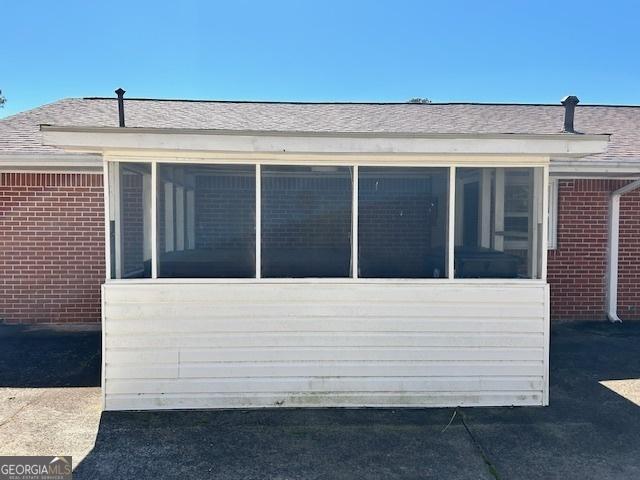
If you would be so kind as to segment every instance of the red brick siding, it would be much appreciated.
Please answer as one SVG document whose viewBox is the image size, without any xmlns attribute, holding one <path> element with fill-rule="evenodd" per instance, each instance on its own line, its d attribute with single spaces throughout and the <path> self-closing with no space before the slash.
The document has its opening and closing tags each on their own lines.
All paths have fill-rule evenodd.
<svg viewBox="0 0 640 480">
<path fill-rule="evenodd" d="M 0 321 L 18 323 L 100 322 L 100 287 L 104 278 L 104 220 L 102 174 L 56 174 L 0 173 Z"/>
<path fill-rule="evenodd" d="M 618 308 L 619 315 L 623 320 L 640 319 L 640 189 L 624 195 L 621 200 L 620 242 L 619 249 Z"/>
<path fill-rule="evenodd" d="M 606 257 L 608 234 L 608 204 L 610 192 L 624 185 L 627 181 L 613 180 L 578 179 L 559 181 L 557 237 L 557 249 L 549 251 L 548 266 L 548 280 L 551 286 L 551 315 L 553 319 L 600 320 L 605 317 Z M 623 319 L 626 312 L 634 313 L 640 304 L 640 276 L 637 259 L 640 254 L 640 225 L 639 194 L 635 193 L 623 198 L 622 204 L 620 250 L 620 277 L 619 300 Z"/>
</svg>

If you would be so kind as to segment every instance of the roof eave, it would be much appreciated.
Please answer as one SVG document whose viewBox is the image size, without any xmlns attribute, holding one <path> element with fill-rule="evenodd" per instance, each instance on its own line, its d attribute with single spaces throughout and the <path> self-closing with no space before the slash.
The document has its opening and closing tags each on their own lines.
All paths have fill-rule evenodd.
<svg viewBox="0 0 640 480">
<path fill-rule="evenodd" d="M 94 153 L 35 153 L 5 152 L 0 154 L 0 171 L 19 171 L 56 172 L 100 172 L 103 164 L 102 155 Z"/>
<path fill-rule="evenodd" d="M 627 160 L 621 159 L 600 160 L 588 159 L 590 160 L 563 158 L 552 158 L 550 164 L 550 174 L 554 176 L 573 177 L 584 176 L 613 177 L 640 177 L 640 161 Z"/>
<path fill-rule="evenodd" d="M 427 134 L 388 132 L 335 132 L 216 130 L 200 130 L 173 128 L 74 127 L 42 125 L 44 143 L 69 151 L 103 153 L 110 151 L 162 150 L 167 151 L 210 151 L 243 152 L 349 154 L 365 153 L 370 154 L 448 154 L 533 155 L 575 157 L 582 157 L 605 152 L 609 138 L 608 134 L 591 135 L 559 133 L 553 134 L 483 133 L 441 133 Z"/>
<path fill-rule="evenodd" d="M 43 132 L 105 133 L 116 133 L 159 134 L 182 135 L 186 134 L 203 135 L 265 136 L 302 137 L 371 138 L 423 138 L 427 139 L 438 138 L 488 138 L 529 139 L 533 138 L 542 139 L 556 139 L 603 140 L 608 141 L 612 134 L 606 133 L 591 134 L 558 132 L 554 133 L 500 132 L 482 133 L 463 132 L 447 133 L 429 133 L 392 131 L 352 131 L 262 130 L 234 129 L 206 129 L 155 127 L 116 127 L 94 126 L 61 126 L 46 124 L 41 124 L 39 129 Z"/>
</svg>

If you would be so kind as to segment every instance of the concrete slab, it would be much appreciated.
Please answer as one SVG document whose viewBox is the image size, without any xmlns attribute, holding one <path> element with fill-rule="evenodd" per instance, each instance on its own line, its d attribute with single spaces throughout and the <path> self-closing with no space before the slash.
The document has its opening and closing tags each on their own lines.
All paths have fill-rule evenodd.
<svg viewBox="0 0 640 480">
<path fill-rule="evenodd" d="M 75 478 L 92 478 L 96 476 L 146 479 L 182 477 L 187 478 L 254 479 L 360 479 L 421 478 L 474 479 L 492 478 L 463 426 L 457 422 L 443 432 L 452 411 L 432 410 L 278 410 L 134 413 L 108 412 L 103 415 L 94 451 L 75 470 Z"/>
<path fill-rule="evenodd" d="M 0 326 L 0 455 L 72 455 L 75 466 L 93 449 L 101 415 L 100 388 L 100 356 L 101 334 L 95 325 L 55 325 L 51 326 Z"/>
<path fill-rule="evenodd" d="M 93 448 L 101 416 L 100 387 L 77 387 L 75 388 L 0 388 L 0 455 L 72 455 L 74 465 L 80 464 Z"/>
<path fill-rule="evenodd" d="M 73 386 L 82 383 L 99 383 L 99 333 L 77 332 L 51 333 L 20 331 L 18 340 L 0 330 L 0 368 L 0 430 L 0 454 L 74 454 L 75 478 L 115 478 L 212 477 L 224 479 L 362 478 L 535 479 L 619 479 L 640 478 L 640 407 L 635 403 L 635 386 L 640 378 L 640 322 L 615 325 L 606 323 L 558 324 L 552 327 L 551 364 L 551 406 L 544 408 L 485 408 L 459 409 L 450 425 L 453 409 L 406 409 L 197 411 L 177 412 L 108 412 L 100 415 L 99 389 Z M 24 346 L 39 353 L 20 353 Z"/>
<path fill-rule="evenodd" d="M 621 325 L 602 323 L 562 324 L 553 326 L 551 343 L 551 391 L 550 406 L 545 408 L 479 409 L 464 409 L 464 418 L 471 431 L 479 440 L 502 478 L 553 479 L 623 479 L 640 478 L 640 408 L 633 400 L 606 387 L 601 383 L 623 379 L 623 385 L 629 385 L 640 378 L 640 322 L 629 322 Z"/>
</svg>

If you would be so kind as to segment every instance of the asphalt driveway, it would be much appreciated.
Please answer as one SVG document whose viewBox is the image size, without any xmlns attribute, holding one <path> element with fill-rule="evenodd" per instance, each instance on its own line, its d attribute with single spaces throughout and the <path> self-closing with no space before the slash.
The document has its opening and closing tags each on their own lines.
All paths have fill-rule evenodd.
<svg viewBox="0 0 640 480">
<path fill-rule="evenodd" d="M 74 454 L 75 478 L 117 478 L 326 479 L 356 478 L 535 479 L 621 479 L 640 478 L 640 322 L 617 325 L 605 323 L 559 324 L 552 328 L 551 369 L 551 407 L 543 408 L 400 409 L 298 409 L 160 412 L 99 412 L 99 332 L 30 330 L 0 327 L 0 454 Z"/>
</svg>

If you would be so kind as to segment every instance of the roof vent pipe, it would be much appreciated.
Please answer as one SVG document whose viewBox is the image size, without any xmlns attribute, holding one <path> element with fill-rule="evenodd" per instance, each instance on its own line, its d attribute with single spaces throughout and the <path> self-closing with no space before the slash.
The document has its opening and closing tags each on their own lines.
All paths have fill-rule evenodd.
<svg viewBox="0 0 640 480">
<path fill-rule="evenodd" d="M 126 92 L 123 88 L 119 88 L 115 91 L 116 95 L 117 93 L 118 101 L 119 127 L 125 127 L 124 104 L 124 95 Z"/>
<path fill-rule="evenodd" d="M 576 133 L 574 129 L 574 118 L 575 108 L 579 101 L 578 96 L 566 96 L 561 100 L 561 104 L 565 107 L 564 124 L 563 133 Z"/>
</svg>

